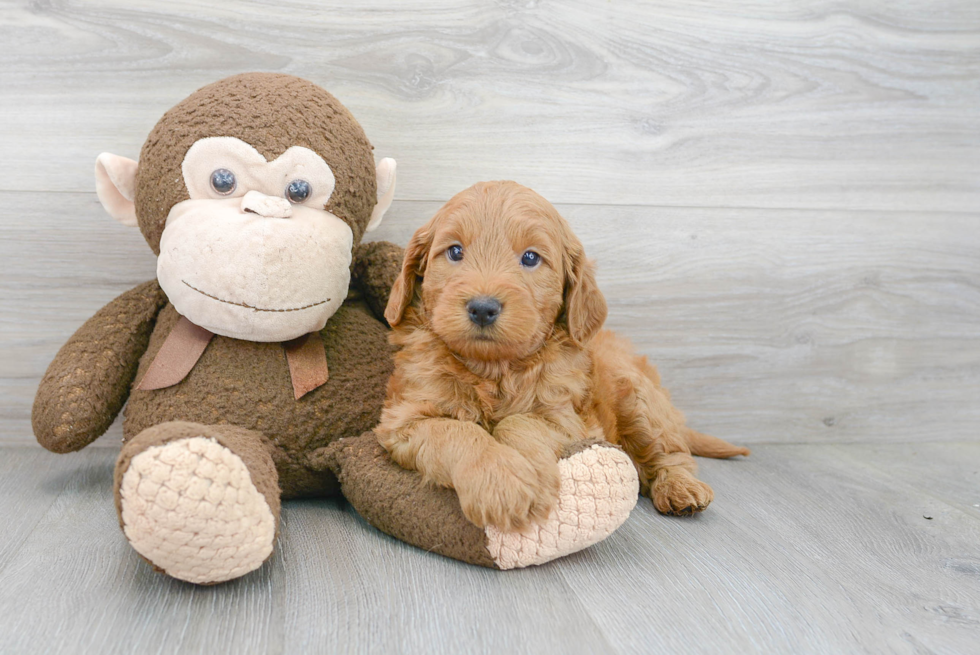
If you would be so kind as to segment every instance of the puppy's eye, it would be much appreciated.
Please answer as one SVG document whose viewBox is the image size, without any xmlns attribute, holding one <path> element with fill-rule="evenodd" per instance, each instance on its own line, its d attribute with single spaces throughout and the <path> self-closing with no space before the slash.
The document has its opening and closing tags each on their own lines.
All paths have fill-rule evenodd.
<svg viewBox="0 0 980 655">
<path fill-rule="evenodd" d="M 454 244 L 447 249 L 446 254 L 448 259 L 453 262 L 460 262 L 463 258 L 463 247 L 457 244 Z"/>
<path fill-rule="evenodd" d="M 212 172 L 210 179 L 210 183 L 215 192 L 221 195 L 229 195 L 237 188 L 237 182 L 234 173 L 227 169 L 221 168 Z"/>
<path fill-rule="evenodd" d="M 539 254 L 533 251 L 529 250 L 524 252 L 521 259 L 521 265 L 526 268 L 535 268 L 540 264 L 541 258 Z"/>
</svg>

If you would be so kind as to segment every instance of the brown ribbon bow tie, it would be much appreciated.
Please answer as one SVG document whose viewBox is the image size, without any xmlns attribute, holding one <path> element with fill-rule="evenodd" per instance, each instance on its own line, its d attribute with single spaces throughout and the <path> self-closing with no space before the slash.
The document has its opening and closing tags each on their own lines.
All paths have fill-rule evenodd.
<svg viewBox="0 0 980 655">
<path fill-rule="evenodd" d="M 181 316 L 177 324 L 169 334 L 138 385 L 138 390 L 157 390 L 175 385 L 183 380 L 199 360 L 214 334 Z M 329 375 L 324 345 L 319 333 L 313 332 L 283 343 L 295 397 L 297 399 L 327 382 Z"/>
</svg>

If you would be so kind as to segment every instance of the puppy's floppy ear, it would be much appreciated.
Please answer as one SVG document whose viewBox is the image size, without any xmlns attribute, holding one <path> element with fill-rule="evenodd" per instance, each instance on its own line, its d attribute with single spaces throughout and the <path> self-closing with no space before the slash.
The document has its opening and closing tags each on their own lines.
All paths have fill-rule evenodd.
<svg viewBox="0 0 980 655">
<path fill-rule="evenodd" d="M 566 266 L 563 321 L 566 324 L 570 338 L 579 346 L 586 344 L 598 331 L 603 325 L 607 315 L 607 305 L 604 297 L 597 285 L 593 263 L 585 257 L 584 248 L 578 243 L 574 243 L 569 252 L 569 260 Z"/>
<path fill-rule="evenodd" d="M 400 323 L 406 310 L 415 298 L 417 285 L 424 272 L 427 261 L 428 253 L 431 247 L 434 233 L 433 225 L 434 218 L 416 231 L 406 248 L 401 272 L 392 287 L 384 316 L 391 327 Z"/>
</svg>

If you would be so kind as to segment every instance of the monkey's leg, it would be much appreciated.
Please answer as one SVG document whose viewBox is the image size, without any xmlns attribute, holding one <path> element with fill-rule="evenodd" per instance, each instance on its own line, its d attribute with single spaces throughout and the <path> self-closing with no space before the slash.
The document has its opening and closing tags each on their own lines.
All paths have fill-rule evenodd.
<svg viewBox="0 0 980 655">
<path fill-rule="evenodd" d="M 533 524 L 518 532 L 503 533 L 493 527 L 479 528 L 464 517 L 454 490 L 425 484 L 417 472 L 403 469 L 392 461 L 372 432 L 353 438 L 343 439 L 313 453 L 310 459 L 311 468 L 332 470 L 339 480 L 345 497 L 366 520 L 381 531 L 420 548 L 469 563 L 492 568 L 507 569 L 542 564 L 583 549 L 607 537 L 624 522 L 637 501 L 638 479 L 634 465 L 624 452 L 604 441 L 586 440 L 572 444 L 563 451 L 559 460 L 560 494 L 558 505 L 542 524 Z"/>
<path fill-rule="evenodd" d="M 256 569 L 271 556 L 279 526 L 280 494 L 277 474 L 267 441 L 261 433 L 229 425 L 208 426 L 189 422 L 168 422 L 145 429 L 124 445 L 115 468 L 115 501 L 121 527 L 133 548 L 157 570 L 179 579 L 198 584 L 212 584 L 236 578 Z"/>
</svg>

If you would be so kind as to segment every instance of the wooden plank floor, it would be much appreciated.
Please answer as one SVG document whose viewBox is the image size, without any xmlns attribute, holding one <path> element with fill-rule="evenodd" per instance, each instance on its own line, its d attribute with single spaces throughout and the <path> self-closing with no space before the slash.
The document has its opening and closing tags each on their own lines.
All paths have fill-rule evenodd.
<svg viewBox="0 0 980 655">
<path fill-rule="evenodd" d="M 428 554 L 382 535 L 359 519 L 342 500 L 296 501 L 285 504 L 282 535 L 275 557 L 254 575 L 218 587 L 196 587 L 154 574 L 129 547 L 118 530 L 111 497 L 112 450 L 95 448 L 63 458 L 28 447 L 5 447 L 0 465 L 0 520 L 5 527 L 5 548 L 0 551 L 0 652 L 432 652 L 577 652 L 976 653 L 980 601 L 980 443 L 912 445 L 763 445 L 744 461 L 703 461 L 702 476 L 716 488 L 718 498 L 705 514 L 692 519 L 663 517 L 643 499 L 626 524 L 602 544 L 556 563 L 517 572 L 492 572 Z M 891 460 L 916 464 L 894 472 Z M 973 481 L 972 485 L 943 484 L 943 480 Z"/>
<path fill-rule="evenodd" d="M 980 249 L 980 5 L 974 0 L 761 0 L 757 2 L 580 0 L 279 1 L 9 0 L 0 5 L 0 641 L 0 653 L 182 652 L 980 653 Z M 718 497 L 707 513 L 689 520 L 660 517 L 644 499 L 618 533 L 588 551 L 536 569 L 503 573 L 473 568 L 413 549 L 371 529 L 339 499 L 287 503 L 276 556 L 258 572 L 228 584 L 202 589 L 156 575 L 127 546 L 116 524 L 110 478 L 121 432 L 117 424 L 91 449 L 61 457 L 40 450 L 30 432 L 30 406 L 38 381 L 62 342 L 106 301 L 155 274 L 155 262 L 139 234 L 110 221 L 94 196 L 93 161 L 102 150 L 134 158 L 151 127 L 165 110 L 203 84 L 250 69 L 305 76 L 336 94 L 361 121 L 377 152 L 400 162 L 395 205 L 374 237 L 401 243 L 451 195 L 478 180 L 510 178 L 533 187 L 559 206 L 596 260 L 610 307 L 609 323 L 653 359 L 693 426 L 754 447 L 748 460 L 701 464 Z"/>
</svg>

